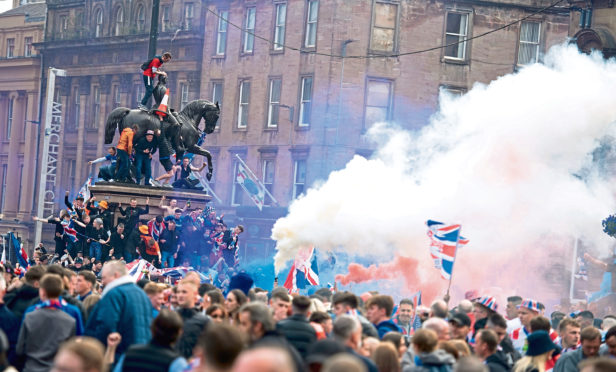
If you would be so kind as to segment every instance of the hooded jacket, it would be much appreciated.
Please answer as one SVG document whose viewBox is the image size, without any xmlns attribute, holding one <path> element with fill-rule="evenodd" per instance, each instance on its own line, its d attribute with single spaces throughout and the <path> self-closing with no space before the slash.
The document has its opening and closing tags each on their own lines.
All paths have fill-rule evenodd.
<svg viewBox="0 0 616 372">
<path fill-rule="evenodd" d="M 385 334 L 389 332 L 396 332 L 403 333 L 402 329 L 391 319 L 388 319 L 377 324 L 376 327 L 378 333 L 379 339 L 382 339 Z"/>
<path fill-rule="evenodd" d="M 420 354 L 415 357 L 415 366 L 406 366 L 403 370 L 403 372 L 449 372 L 453 371 L 453 366 L 455 362 L 455 358 L 444 350 L 438 349 L 430 353 L 424 353 Z"/>
</svg>

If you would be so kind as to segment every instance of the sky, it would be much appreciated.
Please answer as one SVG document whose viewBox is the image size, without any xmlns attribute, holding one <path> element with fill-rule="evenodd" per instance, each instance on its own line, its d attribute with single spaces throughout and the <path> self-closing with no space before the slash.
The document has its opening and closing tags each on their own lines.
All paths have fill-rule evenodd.
<svg viewBox="0 0 616 372">
<path fill-rule="evenodd" d="M 12 0 L 0 0 L 0 13 L 4 12 L 10 9 L 12 4 Z"/>
</svg>

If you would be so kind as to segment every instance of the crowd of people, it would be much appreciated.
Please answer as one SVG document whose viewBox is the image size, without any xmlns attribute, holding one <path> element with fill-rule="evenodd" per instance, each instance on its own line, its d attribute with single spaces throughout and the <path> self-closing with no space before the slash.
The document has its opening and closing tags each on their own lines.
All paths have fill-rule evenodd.
<svg viewBox="0 0 616 372">
<path fill-rule="evenodd" d="M 85 200 L 83 195 L 78 195 L 74 201 L 70 201 L 67 193 L 65 197 L 66 209 L 61 210 L 58 217 L 52 217 L 45 219 L 34 217 L 34 220 L 55 224 L 55 248 L 53 253 L 48 251 L 41 245 L 34 250 L 30 265 L 58 263 L 62 266 L 78 271 L 85 269 L 91 270 L 100 277 L 102 266 L 108 260 L 119 260 L 129 263 L 136 259 L 144 259 L 158 268 L 172 268 L 177 266 L 192 267 L 210 277 L 211 281 L 222 286 L 234 272 L 238 262 L 239 236 L 245 228 L 241 224 L 230 229 L 224 222 L 223 215 L 217 215 L 214 207 L 198 208 L 191 208 L 190 201 L 181 209 L 173 198 L 168 205 L 166 198 L 162 197 L 158 207 L 163 213 L 145 221 L 142 216 L 150 214 L 149 197 L 143 207 L 137 205 L 137 199 L 131 199 L 129 206 L 109 203 L 105 200 L 97 201 L 95 196 Z"/>
<path fill-rule="evenodd" d="M 360 294 L 321 288 L 309 296 L 290 294 L 285 287 L 275 287 L 270 291 L 255 287 L 249 276 L 242 272 L 234 274 L 226 288 L 205 282 L 197 272 L 189 272 L 175 284 L 145 279 L 137 281 L 129 275 L 125 261 L 112 259 L 105 262 L 97 275 L 96 270 L 41 263 L 30 267 L 21 278 L 12 271 L 10 265 L 0 267 L 0 371 L 89 371 L 189 371 L 288 372 L 299 371 L 352 372 L 358 371 L 399 372 L 547 372 L 599 372 L 616 371 L 616 315 L 597 318 L 588 310 L 567 313 L 556 311 L 547 315 L 541 302 L 516 296 L 508 297 L 505 314 L 499 314 L 495 298 L 487 296 L 461 301 L 453 306 L 436 299 L 429 307 L 417 305 L 409 298 L 395 303 L 390 295 L 374 292 Z"/>
</svg>

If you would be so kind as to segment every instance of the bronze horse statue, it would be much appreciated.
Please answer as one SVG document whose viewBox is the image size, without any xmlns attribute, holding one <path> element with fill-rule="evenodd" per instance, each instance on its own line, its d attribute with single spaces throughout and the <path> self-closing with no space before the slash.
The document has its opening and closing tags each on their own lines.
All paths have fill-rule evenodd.
<svg viewBox="0 0 616 372">
<path fill-rule="evenodd" d="M 204 119 L 205 123 L 204 133 L 208 134 L 213 133 L 220 114 L 219 105 L 206 100 L 195 100 L 188 103 L 179 113 L 169 112 L 168 115 L 173 117 L 167 118 L 162 122 L 156 114 L 137 109 L 132 109 L 121 107 L 114 109 L 108 117 L 105 126 L 105 144 L 111 144 L 117 128 L 119 132 L 135 124 L 139 125 L 134 140 L 135 142 L 149 130 L 153 130 L 158 135 L 163 146 L 169 145 L 176 151 L 176 159 L 182 159 L 185 151 L 206 157 L 208 164 L 207 180 L 211 179 L 213 168 L 211 153 L 198 145 L 201 134 L 199 127 L 201 120 Z"/>
</svg>

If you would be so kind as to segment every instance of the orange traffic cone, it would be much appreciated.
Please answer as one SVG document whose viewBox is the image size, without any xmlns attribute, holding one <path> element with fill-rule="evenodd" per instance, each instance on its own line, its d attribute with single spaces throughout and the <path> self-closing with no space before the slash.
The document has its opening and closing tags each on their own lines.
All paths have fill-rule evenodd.
<svg viewBox="0 0 616 372">
<path fill-rule="evenodd" d="M 170 90 L 167 88 L 164 96 L 159 106 L 155 111 L 156 115 L 158 115 L 161 121 L 166 115 L 167 117 L 169 94 Z"/>
</svg>

